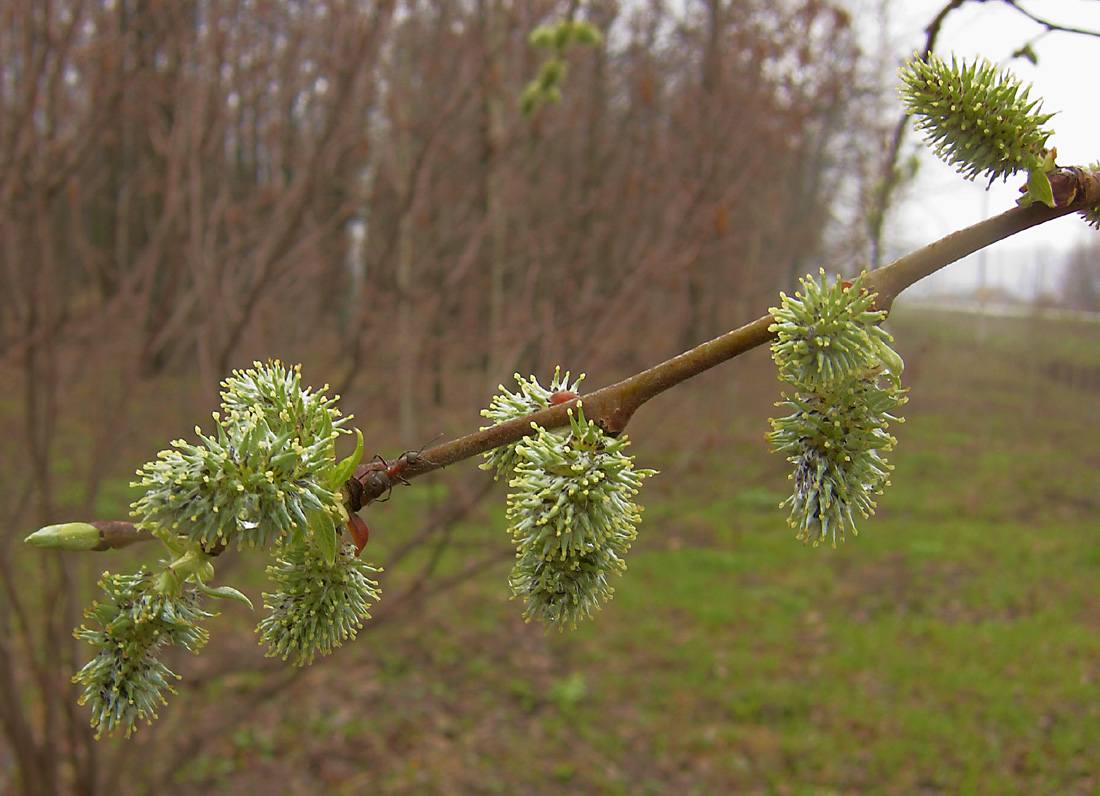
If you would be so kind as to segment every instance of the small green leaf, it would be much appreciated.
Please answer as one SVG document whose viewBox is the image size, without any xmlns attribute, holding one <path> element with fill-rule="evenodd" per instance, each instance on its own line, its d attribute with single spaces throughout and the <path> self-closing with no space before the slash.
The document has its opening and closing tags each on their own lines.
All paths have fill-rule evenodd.
<svg viewBox="0 0 1100 796">
<path fill-rule="evenodd" d="M 177 584 L 191 577 L 201 580 L 207 580 L 213 576 L 214 570 L 209 554 L 199 546 L 193 544 L 176 557 L 169 565 L 166 575 L 174 579 Z"/>
<path fill-rule="evenodd" d="M 602 41 L 603 37 L 598 28 L 589 22 L 581 21 L 573 22 L 573 41 L 578 44 L 587 45 L 599 45 Z"/>
<path fill-rule="evenodd" d="M 564 52 L 565 48 L 569 45 L 573 35 L 573 28 L 571 23 L 567 20 L 562 20 L 553 25 L 554 47 L 558 52 Z"/>
<path fill-rule="evenodd" d="M 199 590 L 203 593 L 211 597 L 219 599 L 229 599 L 244 603 L 252 610 L 254 610 L 253 606 L 249 598 L 238 590 L 228 586 L 214 587 L 209 587 L 200 582 L 199 585 Z"/>
<path fill-rule="evenodd" d="M 1022 58 L 1028 61 L 1034 66 L 1038 65 L 1038 58 L 1031 42 L 1024 45 L 1012 53 L 1012 58 Z"/>
<path fill-rule="evenodd" d="M 330 566 L 334 565 L 338 544 L 337 531 L 333 520 L 327 513 L 317 512 L 310 515 L 310 527 L 318 549 L 321 553 L 325 562 Z"/>
<path fill-rule="evenodd" d="M 187 550 L 191 548 L 191 544 L 186 536 L 174 535 L 167 534 L 163 535 L 158 535 L 158 537 L 169 551 L 176 557 L 183 555 Z"/>
<path fill-rule="evenodd" d="M 1056 206 L 1049 178 L 1041 169 L 1033 169 L 1029 171 L 1026 192 L 1017 200 L 1017 204 L 1023 207 L 1039 202 L 1051 208 Z"/>
<path fill-rule="evenodd" d="M 519 104 L 521 114 L 525 117 L 529 117 L 538 108 L 541 103 L 542 99 L 541 91 L 538 85 L 537 81 L 533 81 L 526 86 L 521 94 Z"/>
<path fill-rule="evenodd" d="M 330 491 L 337 492 L 347 480 L 352 477 L 363 456 L 364 445 L 362 432 L 358 428 L 354 429 L 357 439 L 356 447 L 353 453 L 336 464 L 329 478 L 328 487 Z"/>
<path fill-rule="evenodd" d="M 560 58 L 551 58 L 543 62 L 536 80 L 539 86 L 544 92 L 548 92 L 554 88 L 560 86 L 567 74 L 568 70 L 567 64 Z"/>
</svg>

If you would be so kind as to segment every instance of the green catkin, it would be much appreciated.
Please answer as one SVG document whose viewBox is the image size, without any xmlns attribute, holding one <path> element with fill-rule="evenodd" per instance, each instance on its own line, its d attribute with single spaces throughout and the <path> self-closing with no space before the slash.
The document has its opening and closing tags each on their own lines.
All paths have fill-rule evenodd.
<svg viewBox="0 0 1100 796">
<path fill-rule="evenodd" d="M 1040 113 L 1041 102 L 1028 100 L 1029 89 L 1010 73 L 983 59 L 968 64 L 952 58 L 950 65 L 934 53 L 925 60 L 915 57 L 908 60 L 899 71 L 903 86 L 900 91 L 905 111 L 915 118 L 915 127 L 923 133 L 937 155 L 969 179 L 987 175 L 990 180 L 1005 178 L 1019 171 L 1047 171 L 1053 167 L 1052 153 L 1046 145 L 1051 132 L 1043 127 L 1055 115 Z"/>
<path fill-rule="evenodd" d="M 312 663 L 316 654 L 328 655 L 345 641 L 354 639 L 364 620 L 370 618 L 369 605 L 380 598 L 379 584 L 368 576 L 381 570 L 357 557 L 351 544 L 342 546 L 332 564 L 328 563 L 317 547 L 309 544 L 280 542 L 276 548 L 277 562 L 266 570 L 277 587 L 277 591 L 263 594 L 265 607 L 270 613 L 258 626 L 262 644 L 267 644 L 267 657 L 281 657 L 299 667 Z"/>
<path fill-rule="evenodd" d="M 488 409 L 483 409 L 480 414 L 490 420 L 490 427 L 549 407 L 551 395 L 559 391 L 571 391 L 579 394 L 579 386 L 585 377 L 584 373 L 570 384 L 568 370 L 563 375 L 558 367 L 548 389 L 542 387 L 534 376 L 527 381 L 517 373 L 513 374 L 518 386 L 518 392 L 512 393 L 500 386 L 501 394 L 494 396 Z M 495 470 L 494 479 L 509 478 L 517 460 L 515 452 L 518 442 L 492 449 L 485 456 L 486 461 L 480 465 L 481 469 Z"/>
<path fill-rule="evenodd" d="M 130 736 L 139 720 L 151 721 L 177 676 L 159 661 L 160 649 L 173 644 L 196 652 L 208 638 L 198 621 L 212 615 L 200 609 L 204 595 L 251 604 L 246 596 L 229 586 L 214 588 L 205 585 L 213 575 L 212 548 L 233 544 L 245 548 L 274 546 L 279 560 L 269 570 L 280 589 L 264 596 L 270 613 L 258 628 L 271 653 L 303 666 L 354 636 L 380 591 L 367 574 L 378 571 L 340 543 L 337 528 L 348 521 L 343 486 L 362 457 L 362 435 L 358 432 L 355 453 L 338 462 L 334 443 L 346 421 L 335 407 L 336 400 L 301 386 L 300 368 L 286 368 L 277 361 L 235 373 L 223 382 L 222 413 L 215 413 L 216 431 L 209 437 L 197 430 L 199 444 L 177 441 L 138 471 L 145 494 L 130 507 L 140 527 L 152 530 L 174 556 L 158 574 L 104 575 L 99 584 L 108 598 L 94 604 L 85 614 L 89 622 L 74 633 L 97 649 L 95 655 L 73 679 L 84 686 L 80 702 L 91 707 L 93 725 L 102 733 L 123 729 Z"/>
<path fill-rule="evenodd" d="M 815 546 L 829 538 L 834 546 L 849 531 L 856 536 L 856 516 L 867 517 L 875 512 L 875 498 L 887 484 L 891 467 L 884 457 L 897 441 L 887 432 L 888 423 L 897 419 L 892 413 L 906 401 L 900 385 L 901 358 L 889 347 L 890 335 L 879 326 L 886 313 L 873 309 L 875 295 L 862 291 L 862 275 L 851 283 L 836 281 L 829 286 L 822 269 L 820 282 L 808 277 L 800 281 L 803 292 L 792 298 L 781 293 L 781 307 L 770 310 L 776 320 L 769 329 L 777 336 L 771 350 L 782 380 L 792 388 L 776 406 L 791 412 L 771 422 L 773 430 L 767 435 L 774 451 L 784 453 L 794 466 L 792 495 L 780 505 L 790 507 L 789 524 L 797 530 L 796 539 Z"/>
<path fill-rule="evenodd" d="M 74 632 L 75 637 L 92 645 L 98 652 L 74 677 L 73 682 L 84 686 L 78 703 L 88 705 L 91 711 L 91 723 L 98 735 L 122 729 L 128 738 L 141 720 L 151 723 L 159 706 L 166 703 L 165 692 L 176 693 L 169 682 L 179 677 L 164 665 L 158 657 L 166 646 L 175 645 L 196 653 L 206 642 L 209 634 L 198 623 L 214 615 L 201 609 L 201 596 L 195 589 L 159 590 L 153 573 L 144 572 L 132 575 L 104 574 L 98 583 L 106 599 L 94 603 L 84 613 L 91 626 L 83 625 Z"/>
<path fill-rule="evenodd" d="M 496 469 L 509 483 L 507 517 L 518 554 L 508 581 L 514 598 L 524 601 L 524 617 L 560 630 L 575 628 L 578 622 L 595 614 L 614 594 L 609 578 L 626 570 L 625 555 L 636 538 L 641 509 L 633 500 L 644 478 L 655 474 L 654 470 L 634 469 L 633 458 L 623 452 L 629 441 L 609 437 L 583 415 L 582 406 L 570 411 L 570 428 L 551 431 L 535 426 L 533 434 L 514 444 L 491 451 L 482 467 Z M 557 371 L 549 389 L 516 375 L 520 392 L 499 394 L 483 414 L 498 424 L 548 406 L 551 394 L 560 390 L 574 390 L 580 379 L 571 386 Z"/>
<path fill-rule="evenodd" d="M 131 507 L 141 526 L 164 536 L 180 534 L 204 546 L 223 544 L 245 548 L 268 547 L 287 534 L 308 531 L 310 515 L 325 514 L 338 524 L 347 520 L 341 493 L 327 479 L 336 466 L 335 441 L 346 421 L 335 407 L 336 400 L 302 387 L 299 368 L 287 369 L 277 361 L 235 373 L 223 382 L 222 413 L 215 413 L 216 435 L 206 436 L 196 427 L 199 444 L 178 440 L 137 472 L 141 479 L 131 484 L 146 491 Z"/>
</svg>

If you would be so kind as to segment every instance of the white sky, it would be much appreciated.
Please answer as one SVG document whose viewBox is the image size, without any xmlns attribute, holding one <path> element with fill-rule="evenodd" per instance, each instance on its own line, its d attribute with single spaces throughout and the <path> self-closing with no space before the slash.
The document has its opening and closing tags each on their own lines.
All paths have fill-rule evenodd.
<svg viewBox="0 0 1100 796">
<path fill-rule="evenodd" d="M 1054 133 L 1049 143 L 1057 148 L 1059 165 L 1087 165 L 1100 159 L 1100 96 L 1093 76 L 1100 61 L 1100 38 L 1057 32 L 1048 32 L 1002 2 L 969 2 L 948 15 L 935 50 L 948 59 L 952 53 L 969 61 L 978 54 L 1009 68 L 1025 83 L 1034 84 L 1029 98 L 1043 100 L 1042 111 L 1059 113 L 1047 124 Z M 1024 178 L 994 185 L 987 194 L 983 185 L 965 181 L 954 170 L 928 153 L 905 205 L 894 212 L 891 239 L 908 251 L 1012 206 Z M 1099 234 L 1074 215 L 1022 233 L 987 249 L 988 272 L 995 272 L 997 256 L 1040 249 L 1050 252 L 1052 262 L 1088 236 Z M 948 0 L 895 0 L 890 5 L 892 43 L 900 57 L 923 45 L 925 28 Z M 1047 20 L 1070 26 L 1100 31 L 1100 0 L 1021 0 L 1019 5 Z M 952 279 L 973 282 L 978 254 L 934 277 L 944 284 Z M 881 0 L 853 1 L 858 19 L 873 20 Z M 1012 53 L 1030 40 L 1038 57 L 1037 67 L 1020 58 L 1009 60 Z M 913 148 L 920 139 L 910 131 L 908 143 Z"/>
</svg>

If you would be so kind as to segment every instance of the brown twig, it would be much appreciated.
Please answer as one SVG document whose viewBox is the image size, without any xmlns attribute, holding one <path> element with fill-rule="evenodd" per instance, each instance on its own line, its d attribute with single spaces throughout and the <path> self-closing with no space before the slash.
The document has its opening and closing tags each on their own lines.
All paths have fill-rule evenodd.
<svg viewBox="0 0 1100 796">
<path fill-rule="evenodd" d="M 100 534 L 100 542 L 92 551 L 103 551 L 123 548 L 139 542 L 152 541 L 155 537 L 150 531 L 140 529 L 132 523 L 121 521 L 98 521 L 89 523 L 98 529 Z"/>
</svg>

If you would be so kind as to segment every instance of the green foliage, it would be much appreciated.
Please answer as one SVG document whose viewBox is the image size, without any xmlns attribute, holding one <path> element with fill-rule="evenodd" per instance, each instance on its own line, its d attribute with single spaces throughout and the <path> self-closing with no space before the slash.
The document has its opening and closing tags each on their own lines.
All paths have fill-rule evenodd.
<svg viewBox="0 0 1100 796">
<path fill-rule="evenodd" d="M 789 415 L 772 421 L 773 431 L 767 435 L 775 451 L 787 454 L 793 465 L 794 492 L 782 505 L 790 505 L 789 524 L 798 530 L 797 539 L 815 546 L 831 536 L 833 545 L 849 530 L 856 535 L 856 514 L 866 517 L 875 512 L 873 496 L 881 493 L 892 469 L 884 457 L 897 441 L 886 430 L 895 410 L 906 401 L 900 386 L 901 359 L 888 345 L 891 338 L 879 325 L 885 313 L 871 310 L 875 296 L 861 289 L 862 275 L 850 284 L 838 280 L 828 287 L 823 270 L 821 284 L 811 278 L 801 280 L 804 293 L 791 298 L 781 293 L 782 307 L 771 309 L 776 321 L 770 328 L 777 336 L 771 348 L 781 379 L 794 389 L 775 405 L 791 411 Z"/>
<path fill-rule="evenodd" d="M 183 535 L 207 547 L 220 544 L 242 547 L 268 547 L 282 536 L 314 527 L 321 533 L 333 534 L 334 523 L 347 520 L 339 487 L 332 484 L 332 471 L 345 468 L 335 460 L 334 442 L 347 418 L 340 417 L 334 399 L 300 386 L 300 368 L 286 369 L 278 361 L 235 373 L 223 382 L 222 403 L 224 418 L 215 412 L 216 436 L 206 436 L 196 427 L 200 445 L 178 440 L 138 471 L 145 494 L 132 504 L 132 513 L 143 526 L 162 536 Z"/>
<path fill-rule="evenodd" d="M 924 133 L 937 155 L 969 179 L 982 175 L 994 180 L 1007 177 L 1019 171 L 1029 171 L 1028 191 L 1019 203 L 1026 204 L 1036 200 L 1054 206 L 1049 181 L 1043 175 L 1054 168 L 1054 152 L 1045 146 L 1051 132 L 1043 127 L 1054 114 L 1039 113 L 1041 102 L 1027 99 L 1031 87 L 1025 87 L 1010 73 L 983 59 L 978 59 L 969 65 L 952 60 L 950 64 L 932 53 L 926 61 L 913 57 L 899 70 L 903 85 L 901 93 L 906 111 L 916 118 L 915 127 Z"/>
<path fill-rule="evenodd" d="M 279 656 L 299 667 L 311 663 L 316 654 L 328 655 L 345 640 L 354 639 L 364 620 L 370 619 L 369 602 L 379 600 L 380 592 L 377 582 L 369 578 L 369 574 L 381 571 L 357 557 L 352 546 L 343 544 L 334 561 L 329 561 L 319 548 L 309 544 L 280 542 L 277 546 L 277 562 L 266 569 L 279 591 L 264 594 L 264 603 L 270 614 L 257 626 L 262 642 L 268 645 L 267 657 Z"/>
<path fill-rule="evenodd" d="M 90 706 L 92 726 L 100 733 L 124 729 L 127 738 L 141 719 L 151 723 L 158 705 L 166 704 L 164 691 L 174 692 L 168 681 L 178 677 L 161 662 L 158 655 L 165 646 L 175 645 L 196 653 L 205 643 L 209 635 L 198 623 L 214 615 L 201 610 L 201 595 L 193 588 L 170 588 L 172 576 L 157 578 L 150 571 L 131 575 L 104 574 L 99 584 L 107 599 L 95 602 L 85 613 L 85 618 L 99 627 L 81 626 L 74 634 L 76 638 L 86 641 L 99 651 L 73 679 L 85 687 L 79 701 Z"/>
</svg>

